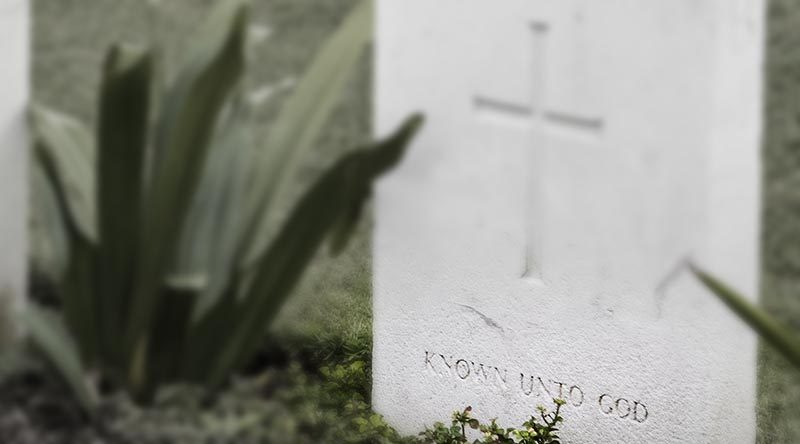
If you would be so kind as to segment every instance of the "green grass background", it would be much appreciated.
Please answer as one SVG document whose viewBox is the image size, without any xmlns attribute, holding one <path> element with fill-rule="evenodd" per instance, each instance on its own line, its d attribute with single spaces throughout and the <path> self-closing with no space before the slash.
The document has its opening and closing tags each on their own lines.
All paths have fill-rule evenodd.
<svg viewBox="0 0 800 444">
<path fill-rule="evenodd" d="M 762 262 L 762 300 L 767 309 L 800 333 L 800 0 L 771 0 L 770 5 L 767 56 L 766 104 L 763 183 Z M 759 443 L 800 443 L 800 373 L 769 348 L 761 347 L 759 368 Z"/>
<path fill-rule="evenodd" d="M 161 42 L 167 75 L 174 68 L 168 64 L 181 52 L 181 39 L 197 26 L 212 0 L 34 0 L 33 71 L 34 99 L 93 123 L 99 70 L 105 49 L 114 41 Z M 764 168 L 764 193 L 762 297 L 766 308 L 800 331 L 800 127 L 800 0 L 772 0 L 770 6 Z M 312 345 L 325 354 L 352 353 L 369 349 L 371 337 L 370 268 L 370 222 L 367 218 L 349 248 L 334 262 L 322 251 L 300 286 L 296 295 L 275 325 L 275 340 L 299 349 Z M 247 82 L 253 89 L 297 76 L 307 64 L 322 39 L 333 30 L 354 0 L 255 0 L 253 22 L 272 27 L 273 36 L 254 51 Z M 800 443 L 800 374 L 772 351 L 762 347 L 759 366 L 759 443 Z M 370 125 L 370 62 L 365 58 L 308 165 L 298 180 L 298 192 L 341 152 L 367 138 Z M 258 111 L 258 134 L 266 134 L 281 102 L 281 96 Z"/>
</svg>

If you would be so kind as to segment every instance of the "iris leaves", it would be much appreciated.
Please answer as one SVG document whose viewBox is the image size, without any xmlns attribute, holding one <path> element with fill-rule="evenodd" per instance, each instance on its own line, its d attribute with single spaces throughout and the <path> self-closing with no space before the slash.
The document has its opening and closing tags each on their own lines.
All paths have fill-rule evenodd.
<svg viewBox="0 0 800 444">
<path fill-rule="evenodd" d="M 38 229 L 52 241 L 40 251 L 57 252 L 62 259 L 39 258 L 62 294 L 66 330 L 49 321 L 36 306 L 27 317 L 32 339 L 61 371 L 88 410 L 94 402 L 86 387 L 85 372 L 95 370 L 145 403 L 163 383 L 188 380 L 216 388 L 255 353 L 267 329 L 316 251 L 332 231 L 335 245 L 342 246 L 375 180 L 400 161 L 405 148 L 422 123 L 420 116 L 412 116 L 391 136 L 342 157 L 305 192 L 277 229 L 273 231 L 272 202 L 285 188 L 324 126 L 348 77 L 370 40 L 371 1 L 362 1 L 323 46 L 287 102 L 264 146 L 257 146 L 247 132 L 248 110 L 242 104 L 240 82 L 244 71 L 248 7 L 238 0 L 219 1 L 188 50 L 187 62 L 167 88 L 153 87 L 156 59 L 150 50 L 119 45 L 109 51 L 103 71 L 96 138 L 76 120 L 40 106 L 33 108 L 32 121 L 36 150 L 36 199 L 43 199 L 34 216 Z M 156 90 L 165 94 L 151 101 Z"/>
</svg>

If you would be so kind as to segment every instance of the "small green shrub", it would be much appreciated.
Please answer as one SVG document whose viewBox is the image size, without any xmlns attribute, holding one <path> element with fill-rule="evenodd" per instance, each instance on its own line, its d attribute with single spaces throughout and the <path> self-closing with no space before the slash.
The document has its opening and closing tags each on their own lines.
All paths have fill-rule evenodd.
<svg viewBox="0 0 800 444">
<path fill-rule="evenodd" d="M 35 270 L 47 271 L 59 290 L 64 314 L 63 327 L 51 314 L 34 306 L 25 314 L 33 340 L 59 369 L 89 410 L 96 396 L 85 375 L 98 375 L 144 402 L 153 398 L 158 387 L 171 382 L 196 383 L 215 390 L 258 351 L 268 327 L 317 250 L 330 232 L 332 251 L 342 250 L 375 179 L 399 161 L 422 120 L 416 115 L 389 138 L 343 156 L 306 191 L 286 217 L 274 214 L 276 205 L 333 109 L 339 93 L 371 37 L 372 2 L 362 1 L 324 45 L 288 99 L 262 148 L 254 149 L 246 131 L 248 117 L 240 81 L 246 64 L 247 6 L 239 0 L 221 0 L 186 52 L 186 60 L 168 86 L 155 85 L 155 50 L 120 45 L 110 49 L 103 69 L 96 136 L 74 119 L 37 105 L 32 113 L 36 160 L 32 177 L 36 186 L 34 221 L 53 248 L 38 248 L 54 256 L 33 258 Z"/>
<path fill-rule="evenodd" d="M 538 416 L 533 415 L 519 428 L 503 428 L 497 424 L 496 419 L 492 419 L 489 424 L 482 424 L 476 419 L 471 416 L 472 408 L 468 407 L 463 411 L 453 412 L 451 424 L 448 426 L 440 422 L 436 423 L 421 434 L 422 442 L 432 444 L 462 444 L 470 442 L 467 436 L 468 429 L 480 430 L 482 437 L 471 442 L 474 444 L 561 444 L 560 438 L 557 433 L 559 424 L 563 422 L 563 418 L 560 414 L 560 409 L 566 402 L 559 399 L 554 399 L 555 409 L 552 413 L 542 406 L 537 406 Z"/>
<path fill-rule="evenodd" d="M 383 420 L 382 416 L 372 411 L 367 386 L 371 380 L 369 366 L 366 362 L 358 360 L 347 363 L 323 366 L 317 376 L 303 372 L 295 365 L 284 371 L 275 371 L 265 374 L 267 380 L 273 379 L 278 387 L 271 399 L 284 405 L 291 413 L 292 418 L 291 423 L 295 424 L 297 437 L 292 439 L 287 439 L 280 442 L 301 442 L 300 436 L 315 443 L 339 443 L 352 444 L 375 443 L 411 444 L 417 442 L 416 438 L 402 437 Z M 284 381 L 275 380 L 275 375 L 283 375 Z"/>
<path fill-rule="evenodd" d="M 321 376 L 326 380 L 331 391 L 338 393 L 343 393 L 352 398 L 357 396 L 363 401 L 368 402 L 369 398 L 371 382 L 371 377 L 368 369 L 370 365 L 364 361 L 359 360 L 355 360 L 349 363 L 324 366 L 320 370 Z"/>
</svg>

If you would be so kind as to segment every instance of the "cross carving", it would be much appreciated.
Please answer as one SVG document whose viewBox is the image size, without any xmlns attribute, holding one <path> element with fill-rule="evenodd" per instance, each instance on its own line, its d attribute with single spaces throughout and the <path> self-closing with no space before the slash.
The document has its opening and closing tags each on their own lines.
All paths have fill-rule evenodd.
<svg viewBox="0 0 800 444">
<path fill-rule="evenodd" d="M 521 278 L 534 283 L 543 283 L 542 239 L 545 235 L 543 227 L 544 203 L 544 185 L 541 179 L 544 168 L 544 152 L 547 148 L 547 139 L 558 134 L 586 138 L 596 138 L 603 132 L 604 120 L 599 116 L 550 104 L 547 96 L 548 78 L 547 68 L 548 40 L 551 25 L 544 21 L 532 21 L 530 25 L 533 58 L 535 65 L 529 74 L 533 86 L 531 97 L 526 101 L 510 101 L 497 99 L 486 95 L 475 95 L 474 105 L 479 115 L 491 117 L 493 121 L 529 128 L 542 137 L 537 138 L 540 142 L 531 153 L 530 158 L 532 168 L 528 179 L 526 217 L 526 237 Z"/>
</svg>

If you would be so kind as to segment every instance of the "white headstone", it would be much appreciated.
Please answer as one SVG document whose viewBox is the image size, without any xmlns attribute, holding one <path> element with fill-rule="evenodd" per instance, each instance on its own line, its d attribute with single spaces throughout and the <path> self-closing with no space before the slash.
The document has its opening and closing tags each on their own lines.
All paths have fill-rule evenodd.
<svg viewBox="0 0 800 444">
<path fill-rule="evenodd" d="M 383 0 L 378 3 L 376 51 L 376 120 L 378 132 L 386 133 L 410 111 L 422 110 L 428 122 L 402 165 L 378 185 L 374 250 L 374 407 L 403 432 L 414 433 L 470 404 L 477 417 L 516 426 L 553 397 L 565 398 L 563 437 L 570 443 L 629 442 L 754 442 L 756 337 L 679 266 L 689 257 L 751 296 L 757 294 L 760 178 L 759 152 L 764 11 L 762 0 L 402 0 Z"/>
<path fill-rule="evenodd" d="M 26 284 L 27 236 L 27 148 L 26 111 L 29 87 L 29 17 L 27 0 L 0 0 L 0 78 L 0 332 L 0 337 L 4 341 L 14 334 L 13 321 L 24 300 Z"/>
</svg>

